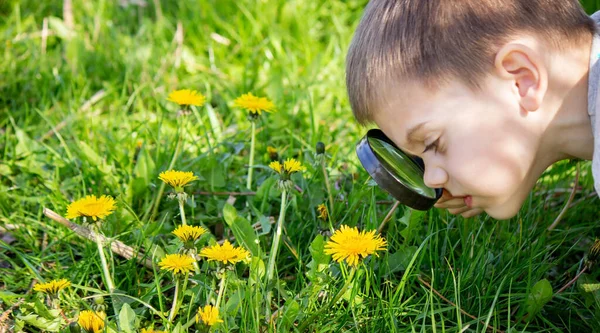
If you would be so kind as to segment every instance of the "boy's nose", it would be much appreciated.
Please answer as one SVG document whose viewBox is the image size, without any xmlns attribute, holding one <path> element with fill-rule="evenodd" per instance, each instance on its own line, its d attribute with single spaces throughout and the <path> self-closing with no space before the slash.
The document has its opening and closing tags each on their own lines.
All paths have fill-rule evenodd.
<svg viewBox="0 0 600 333">
<path fill-rule="evenodd" d="M 443 169 L 439 167 L 435 166 L 427 167 L 426 164 L 424 175 L 424 182 L 428 187 L 433 188 L 443 188 L 448 180 L 448 176 L 447 172 Z"/>
</svg>

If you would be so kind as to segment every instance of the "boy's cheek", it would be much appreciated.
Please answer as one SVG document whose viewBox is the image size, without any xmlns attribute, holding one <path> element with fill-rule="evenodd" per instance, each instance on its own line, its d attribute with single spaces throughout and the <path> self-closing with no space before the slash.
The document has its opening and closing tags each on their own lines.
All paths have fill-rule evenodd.
<svg viewBox="0 0 600 333">
<path fill-rule="evenodd" d="M 493 207 L 485 208 L 484 211 L 490 216 L 495 219 L 500 220 L 504 220 L 509 219 L 517 215 L 521 206 L 521 205 L 514 202 L 510 202 L 503 205 Z"/>
</svg>

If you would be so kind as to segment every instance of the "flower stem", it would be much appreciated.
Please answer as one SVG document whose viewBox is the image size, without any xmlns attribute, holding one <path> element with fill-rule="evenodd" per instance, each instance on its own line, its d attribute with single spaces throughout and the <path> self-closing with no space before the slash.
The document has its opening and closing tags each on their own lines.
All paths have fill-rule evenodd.
<svg viewBox="0 0 600 333">
<path fill-rule="evenodd" d="M 352 267 L 344 285 L 340 290 L 334 297 L 331 302 L 316 312 L 306 320 L 301 323 L 298 328 L 298 332 L 304 332 L 308 325 L 309 325 L 315 321 L 315 319 L 325 311 L 326 311 L 337 303 L 342 296 L 347 292 L 353 280 L 356 271 L 356 267 Z"/>
<path fill-rule="evenodd" d="M 267 277 L 266 284 L 269 289 L 269 285 L 273 278 L 274 274 L 274 268 L 279 247 L 280 240 L 282 231 L 282 226 L 285 218 L 285 214 L 287 201 L 287 191 L 283 189 L 281 199 L 280 214 L 278 219 L 275 233 L 269 257 L 267 272 Z M 272 296 L 272 292 L 270 289 L 267 293 L 266 314 L 265 318 L 270 318 L 270 305 Z"/>
<path fill-rule="evenodd" d="M 102 241 L 100 237 L 99 231 L 96 231 L 96 236 L 95 238 L 103 270 L 103 274 L 108 288 L 110 293 L 111 293 L 115 290 L 114 284 L 111 277 L 106 258 L 104 253 Z"/>
<path fill-rule="evenodd" d="M 220 309 L 220 305 L 224 292 L 225 285 L 226 281 L 226 271 L 223 271 L 222 276 L 220 283 L 219 290 L 217 297 L 216 306 L 214 306 L 218 309 Z"/>
<path fill-rule="evenodd" d="M 179 129 L 178 141 L 177 141 L 174 154 L 167 170 L 172 170 L 179 156 L 180 151 L 183 144 L 183 130 L 181 129 L 184 125 L 186 123 L 182 121 L 182 123 Z M 149 217 L 150 220 L 156 216 L 164 191 L 166 184 L 162 182 L 157 193 L 156 200 L 153 204 L 151 213 Z M 149 209 L 143 216 L 142 220 L 146 220 L 148 213 Z"/>
<path fill-rule="evenodd" d="M 287 190 L 282 191 L 281 199 L 280 214 L 278 219 L 275 233 L 273 241 L 269 258 L 267 273 L 267 284 L 272 280 L 274 273 L 274 268 L 279 246 L 282 230 L 283 220 L 284 222 L 287 200 Z"/>
<path fill-rule="evenodd" d="M 58 294 L 55 295 L 57 296 L 50 297 L 50 302 L 52 309 L 59 310 L 60 310 L 60 301 L 58 297 Z"/>
<path fill-rule="evenodd" d="M 183 225 L 187 225 L 187 222 L 184 207 L 184 200 L 183 200 L 180 198 L 178 198 L 180 213 L 182 224 Z M 200 274 L 200 269 L 198 264 L 195 260 L 193 263 L 194 269 L 195 274 Z M 193 255 L 192 255 L 193 257 L 195 256 Z"/>
<path fill-rule="evenodd" d="M 177 313 L 178 307 L 177 305 L 179 301 L 178 297 L 179 293 L 179 278 L 175 277 L 175 288 L 173 301 L 168 320 L 171 325 Z"/>
<path fill-rule="evenodd" d="M 200 269 L 197 261 L 195 260 L 194 259 L 193 265 L 195 274 L 197 275 L 200 274 Z M 193 256 L 194 258 L 196 257 L 194 256 Z"/>
<path fill-rule="evenodd" d="M 181 220 L 183 225 L 187 225 L 187 224 L 184 207 L 184 200 L 180 199 L 178 199 L 180 212 Z"/>
<path fill-rule="evenodd" d="M 251 190 L 253 173 L 254 158 L 255 146 L 255 138 L 256 126 L 255 121 L 250 122 L 252 126 L 251 133 L 251 143 L 249 161 L 248 169 L 247 184 L 247 188 Z"/>
<path fill-rule="evenodd" d="M 321 163 L 322 171 L 324 176 L 324 180 L 326 187 L 328 195 L 329 203 L 329 217 L 330 227 L 333 232 L 333 227 L 331 224 L 331 219 L 333 218 L 334 214 L 334 204 L 333 193 L 332 193 L 328 175 L 326 168 L 325 162 L 325 158 L 324 157 L 321 161 Z"/>
</svg>

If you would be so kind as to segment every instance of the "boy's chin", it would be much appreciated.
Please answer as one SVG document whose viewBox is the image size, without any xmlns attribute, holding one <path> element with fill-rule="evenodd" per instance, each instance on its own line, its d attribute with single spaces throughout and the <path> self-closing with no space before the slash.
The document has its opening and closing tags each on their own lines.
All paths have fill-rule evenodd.
<svg viewBox="0 0 600 333">
<path fill-rule="evenodd" d="M 490 216 L 495 219 L 500 220 L 506 220 L 511 218 L 517 215 L 521 206 L 515 205 L 510 206 L 505 204 L 506 205 L 501 205 L 493 207 L 485 208 L 484 211 Z"/>
<path fill-rule="evenodd" d="M 488 215 L 495 219 L 500 220 L 506 220 L 515 217 L 519 212 L 526 199 L 529 192 L 529 189 L 522 188 L 508 195 L 504 195 L 493 197 L 496 200 L 489 200 L 487 206 L 484 205 L 482 208 Z"/>
</svg>

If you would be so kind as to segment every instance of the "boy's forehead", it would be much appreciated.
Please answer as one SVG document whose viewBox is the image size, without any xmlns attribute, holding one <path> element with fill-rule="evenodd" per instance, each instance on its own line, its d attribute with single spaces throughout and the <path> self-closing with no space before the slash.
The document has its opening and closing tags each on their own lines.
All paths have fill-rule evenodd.
<svg viewBox="0 0 600 333">
<path fill-rule="evenodd" d="M 383 90 L 374 106 L 374 119 L 377 123 L 390 121 L 390 119 L 406 121 L 410 118 L 414 118 L 418 119 L 424 117 L 423 110 L 431 109 L 433 106 L 432 104 L 436 101 L 435 94 L 426 92 L 425 89 L 417 86 L 400 85 L 396 85 Z"/>
<path fill-rule="evenodd" d="M 429 124 L 429 116 L 422 112 L 413 112 L 417 109 L 412 109 L 407 107 L 401 102 L 394 103 L 390 102 L 382 106 L 382 108 L 376 112 L 374 120 L 378 127 L 398 146 L 408 152 L 414 154 L 416 146 L 420 140 L 423 133 L 426 131 Z"/>
<path fill-rule="evenodd" d="M 383 86 L 373 106 L 372 113 L 375 121 L 380 113 L 385 118 L 391 117 L 396 118 L 410 118 L 417 122 L 430 118 L 429 114 L 433 111 L 438 111 L 446 108 L 450 105 L 456 104 L 459 101 L 465 103 L 479 98 L 475 90 L 456 80 L 447 81 L 442 79 L 434 85 L 425 83 L 406 80 L 407 81 L 399 81 Z"/>
</svg>

